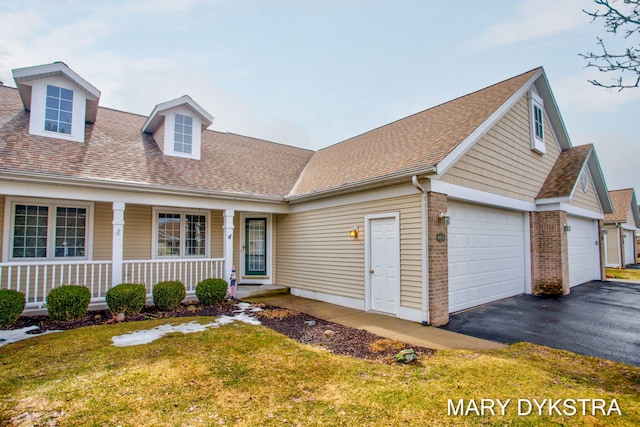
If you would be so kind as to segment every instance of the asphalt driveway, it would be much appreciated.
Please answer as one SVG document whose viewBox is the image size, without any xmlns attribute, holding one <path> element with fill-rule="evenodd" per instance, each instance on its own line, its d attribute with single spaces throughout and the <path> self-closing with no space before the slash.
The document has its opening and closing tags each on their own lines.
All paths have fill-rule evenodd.
<svg viewBox="0 0 640 427">
<path fill-rule="evenodd" d="M 441 328 L 476 337 L 508 344 L 524 341 L 625 363 L 640 366 L 640 284 L 608 281 L 593 281 L 573 288 L 569 295 L 561 297 L 544 297 L 528 295 L 516 296 L 451 315 L 449 324 Z"/>
</svg>

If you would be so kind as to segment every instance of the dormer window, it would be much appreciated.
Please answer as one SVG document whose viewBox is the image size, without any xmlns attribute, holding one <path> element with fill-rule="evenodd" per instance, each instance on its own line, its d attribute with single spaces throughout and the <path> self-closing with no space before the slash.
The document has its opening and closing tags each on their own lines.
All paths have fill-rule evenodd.
<svg viewBox="0 0 640 427">
<path fill-rule="evenodd" d="M 175 114 L 175 122 L 174 145 L 174 151 L 181 153 L 188 154 L 192 153 L 193 120 L 193 117 L 180 114 Z"/>
<path fill-rule="evenodd" d="M 202 136 L 205 129 L 212 124 L 213 117 L 188 96 L 185 96 L 156 105 L 154 109 L 141 129 L 143 133 L 150 134 L 164 155 L 199 160 L 201 159 Z"/>
<path fill-rule="evenodd" d="M 13 70 L 13 75 L 21 97 L 25 110 L 29 111 L 29 134 L 45 137 L 77 142 L 85 142 L 85 123 L 96 123 L 100 91 L 72 70 L 65 63 L 57 62 L 51 64 L 22 68 Z"/>
<path fill-rule="evenodd" d="M 533 90 L 531 90 L 529 98 L 531 128 L 531 149 L 540 154 L 546 154 L 546 148 L 544 138 L 544 106 L 542 98 Z"/>
<path fill-rule="evenodd" d="M 66 134 L 71 134 L 72 122 L 73 100 L 73 91 L 71 90 L 47 84 L 46 91 L 45 131 L 48 131 Z"/>
</svg>

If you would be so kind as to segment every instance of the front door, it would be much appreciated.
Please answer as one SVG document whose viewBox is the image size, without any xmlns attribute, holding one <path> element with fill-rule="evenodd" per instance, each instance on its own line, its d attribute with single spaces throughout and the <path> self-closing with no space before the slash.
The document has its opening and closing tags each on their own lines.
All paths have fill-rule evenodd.
<svg viewBox="0 0 640 427">
<path fill-rule="evenodd" d="M 267 222 L 266 218 L 245 218 L 245 241 L 244 245 L 245 253 L 245 267 L 244 274 L 247 276 L 267 276 Z"/>
<path fill-rule="evenodd" d="M 397 308 L 399 296 L 398 243 L 396 217 L 370 219 L 370 226 L 371 233 L 370 242 L 370 263 L 371 309 L 377 311 L 393 314 L 397 314 Z"/>
</svg>

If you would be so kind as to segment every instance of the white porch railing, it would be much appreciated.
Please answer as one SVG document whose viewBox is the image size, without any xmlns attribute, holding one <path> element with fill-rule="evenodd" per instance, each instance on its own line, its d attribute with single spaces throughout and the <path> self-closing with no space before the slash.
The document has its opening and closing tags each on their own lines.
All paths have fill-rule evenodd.
<svg viewBox="0 0 640 427">
<path fill-rule="evenodd" d="M 103 302 L 106 291 L 111 287 L 111 271 L 112 265 L 111 261 L 77 261 L 55 262 L 5 263 L 0 263 L 0 288 L 17 290 L 25 295 L 26 303 L 25 312 L 42 309 L 46 301 L 46 297 L 51 289 L 64 284 L 74 284 L 87 286 L 91 290 L 92 302 Z"/>
<path fill-rule="evenodd" d="M 194 295 L 197 283 L 207 278 L 224 278 L 224 258 L 211 258 L 209 259 L 152 260 L 123 261 L 123 274 L 122 283 L 137 283 L 144 284 L 146 288 L 148 297 L 151 298 L 153 285 L 162 281 L 175 280 L 181 281 L 185 286 L 188 295 Z"/>
<path fill-rule="evenodd" d="M 83 285 L 89 288 L 91 295 L 91 305 L 104 304 L 106 292 L 112 287 L 112 261 L 77 261 L 55 262 L 0 263 L 0 288 L 16 290 L 23 293 L 26 299 L 25 314 L 44 309 L 46 297 L 51 289 L 67 284 Z M 146 285 L 147 297 L 151 299 L 153 286 L 160 281 L 175 280 L 183 282 L 188 295 L 194 295 L 197 283 L 206 278 L 225 278 L 224 258 L 210 258 L 206 259 L 155 260 L 122 261 L 122 279 L 118 283 L 138 283 Z"/>
</svg>

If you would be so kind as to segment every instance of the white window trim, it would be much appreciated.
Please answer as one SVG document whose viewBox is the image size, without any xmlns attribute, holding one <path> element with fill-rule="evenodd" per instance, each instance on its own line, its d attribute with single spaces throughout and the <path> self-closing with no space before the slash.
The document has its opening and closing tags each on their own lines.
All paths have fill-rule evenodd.
<svg viewBox="0 0 640 427">
<path fill-rule="evenodd" d="M 529 107 L 530 127 L 531 149 L 540 154 L 546 154 L 546 148 L 544 135 L 545 131 L 545 124 L 547 120 L 545 116 L 544 103 L 542 98 L 533 90 L 529 93 Z M 536 130 L 535 109 L 536 107 L 541 110 L 542 114 L 543 138 L 537 137 Z"/>
<path fill-rule="evenodd" d="M 8 231 L 3 234 L 2 258 L 2 262 L 30 263 L 58 261 L 67 262 L 71 261 L 93 260 L 94 202 L 83 202 L 54 199 L 7 197 L 5 198 L 4 230 Z M 36 257 L 30 258 L 14 258 L 12 240 L 14 233 L 15 222 L 14 219 L 15 205 L 18 204 L 45 206 L 49 207 L 47 252 L 49 256 L 40 258 Z M 85 257 L 56 257 L 51 255 L 55 253 L 55 215 L 52 215 L 56 207 L 60 207 L 83 208 L 87 209 L 85 246 Z"/>
<path fill-rule="evenodd" d="M 193 129 L 194 117 L 190 115 L 179 113 L 174 113 L 173 118 L 174 118 L 173 127 L 173 133 L 174 137 L 173 142 L 173 154 L 177 156 L 182 156 L 190 158 L 194 157 L 193 156 L 193 133 L 194 135 Z M 177 133 L 175 129 L 177 121 L 177 116 L 179 115 L 185 118 L 190 118 L 192 122 L 191 125 L 191 134 L 189 134 L 191 141 L 189 145 L 191 150 L 190 152 L 187 152 L 176 150 L 176 140 L 175 138 Z M 185 133 L 183 132 L 180 134 L 184 137 Z M 184 145 L 184 141 L 180 144 Z"/>
<path fill-rule="evenodd" d="M 210 257 L 210 250 L 212 234 L 211 225 L 210 210 L 188 209 L 153 207 L 152 232 L 152 259 L 163 260 L 190 259 L 202 259 Z M 189 214 L 200 215 L 204 215 L 206 223 L 205 254 L 201 255 L 159 256 L 158 253 L 158 243 L 157 239 L 158 225 L 158 213 L 181 214 L 181 254 L 184 254 L 184 245 L 185 240 L 182 234 L 184 232 L 183 227 L 184 216 Z"/>
<path fill-rule="evenodd" d="M 44 93 L 45 91 L 45 102 L 44 119 L 42 124 L 43 128 L 43 132 L 49 134 L 53 136 L 62 135 L 70 137 L 74 134 L 74 125 L 73 120 L 75 97 L 75 92 L 73 89 L 69 89 L 65 87 L 59 86 L 52 83 L 46 83 Z M 56 131 L 46 130 L 46 124 L 47 120 L 46 115 L 48 107 L 47 108 L 48 89 L 50 86 L 62 90 L 67 90 L 71 91 L 72 95 L 71 104 L 72 102 L 71 111 L 71 115 L 70 132 L 68 133 Z M 59 126 L 60 121 L 57 121 Z M 58 113 L 60 110 L 58 108 Z"/>
</svg>

